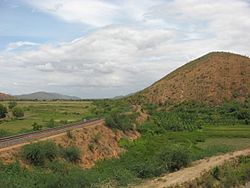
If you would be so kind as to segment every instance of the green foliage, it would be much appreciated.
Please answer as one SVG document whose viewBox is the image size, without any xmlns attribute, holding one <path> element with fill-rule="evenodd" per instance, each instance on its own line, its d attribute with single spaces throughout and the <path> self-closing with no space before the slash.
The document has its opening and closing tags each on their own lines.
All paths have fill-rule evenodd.
<svg viewBox="0 0 250 188">
<path fill-rule="evenodd" d="M 24 110 L 20 107 L 14 107 L 12 110 L 13 115 L 18 118 L 20 118 L 24 116 Z"/>
<path fill-rule="evenodd" d="M 94 168 L 86 170 L 78 168 L 74 163 L 80 160 L 79 149 L 70 147 L 61 150 L 61 153 L 51 160 L 43 157 L 45 152 L 37 148 L 30 154 L 32 160 L 38 158 L 38 163 L 41 167 L 30 170 L 22 168 L 17 164 L 12 166 L 6 165 L 0 165 L 0 181 L 1 185 L 9 187 L 72 187 L 76 188 L 109 186 L 111 185 L 115 187 L 124 186 L 136 181 L 147 178 L 158 176 L 164 173 L 175 171 L 188 165 L 190 161 L 196 160 L 208 156 L 230 151 L 241 148 L 243 144 L 239 139 L 244 137 L 247 142 L 250 137 L 249 126 L 240 124 L 245 124 L 249 119 L 248 114 L 249 106 L 249 102 L 241 103 L 237 102 L 224 104 L 224 106 L 212 107 L 193 102 L 189 102 L 166 108 L 164 105 L 160 106 L 147 104 L 142 107 L 151 115 L 148 121 L 137 127 L 142 136 L 139 139 L 132 141 L 125 139 L 119 140 L 119 145 L 128 151 L 121 154 L 119 158 L 115 159 L 99 161 Z M 115 129 L 127 130 L 134 129 L 134 124 L 136 117 L 133 113 L 132 105 L 125 100 L 99 100 L 93 102 L 94 106 L 88 107 L 92 111 L 87 115 L 98 117 L 105 117 L 107 125 Z M 235 185 L 246 181 L 249 176 L 249 160 L 244 158 L 239 166 L 231 166 L 220 169 L 219 172 L 214 171 L 210 173 L 208 178 L 212 186 L 215 181 L 223 182 L 224 187 L 229 187 L 230 184 Z M 95 135 L 88 147 L 93 151 L 96 143 L 99 142 L 100 136 Z M 225 137 L 238 144 L 230 143 L 226 144 Z M 64 158 L 67 160 L 60 160 L 59 156 Z M 45 116 L 53 117 L 48 114 Z M 44 122 L 48 122 L 47 118 Z"/>
<path fill-rule="evenodd" d="M 0 129 L 0 138 L 3 137 L 9 136 L 10 134 L 10 133 L 4 130 Z"/>
<path fill-rule="evenodd" d="M 47 124 L 47 127 L 50 128 L 54 128 L 55 127 L 55 123 L 54 119 L 50 119 Z"/>
<path fill-rule="evenodd" d="M 211 172 L 211 175 L 218 180 L 219 180 L 220 172 L 220 168 L 217 166 L 213 168 Z"/>
<path fill-rule="evenodd" d="M 27 145 L 24 146 L 22 150 L 21 154 L 26 161 L 31 164 L 37 166 L 42 166 L 48 161 L 52 161 L 57 157 L 59 153 L 58 148 L 53 142 L 46 141 L 44 142 L 39 142 Z"/>
<path fill-rule="evenodd" d="M 185 148 L 180 146 L 174 146 L 170 147 L 168 146 L 163 149 L 159 155 L 159 159 L 167 170 L 170 171 L 174 171 L 178 170 L 183 167 L 187 166 L 191 160 L 190 159 L 190 154 L 188 150 L 188 149 Z"/>
<path fill-rule="evenodd" d="M 42 129 L 42 125 L 38 125 L 35 121 L 32 125 L 33 129 L 33 131 L 38 131 Z"/>
<path fill-rule="evenodd" d="M 71 162 L 79 162 L 81 159 L 81 153 L 79 149 L 78 148 L 73 146 L 70 146 L 63 149 L 63 155 L 65 159 Z"/>
<path fill-rule="evenodd" d="M 7 113 L 7 109 L 4 105 L 0 104 L 0 118 L 5 118 Z"/>
<path fill-rule="evenodd" d="M 17 106 L 17 102 L 15 101 L 10 101 L 8 105 L 10 110 L 11 109 L 12 109 Z"/>
<path fill-rule="evenodd" d="M 135 120 L 137 116 L 135 113 L 131 114 L 119 113 L 114 113 L 105 118 L 105 122 L 107 126 L 113 129 L 119 129 L 124 131 L 129 130 L 133 130 L 134 128 Z"/>
</svg>

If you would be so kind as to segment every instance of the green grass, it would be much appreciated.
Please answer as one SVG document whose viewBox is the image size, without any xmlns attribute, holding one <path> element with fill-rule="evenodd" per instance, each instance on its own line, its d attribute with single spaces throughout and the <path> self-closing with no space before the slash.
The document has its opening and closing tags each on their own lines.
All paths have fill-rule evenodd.
<svg viewBox="0 0 250 188">
<path fill-rule="evenodd" d="M 210 138 L 206 140 L 204 141 L 206 142 L 201 142 L 197 144 L 197 148 L 198 147 L 202 149 L 207 149 L 211 147 L 227 147 L 231 149 L 231 150 L 235 150 L 244 149 L 250 147 L 250 139 L 248 138 Z"/>
<path fill-rule="evenodd" d="M 74 122 L 79 121 L 91 115 L 90 109 L 92 106 L 92 102 L 86 101 L 18 101 L 17 103 L 19 107 L 23 108 L 25 116 L 21 119 L 16 119 L 12 118 L 11 113 L 9 113 L 7 118 L 3 119 L 0 123 L 0 130 L 9 132 L 10 134 L 14 134 L 27 131 L 32 130 L 32 124 L 35 122 L 40 125 L 42 125 L 45 129 L 47 124 L 50 119 L 54 119 L 55 123 L 58 125 L 65 124 L 65 122 Z M 0 103 L 5 105 L 7 107 L 9 102 L 0 102 Z"/>
</svg>

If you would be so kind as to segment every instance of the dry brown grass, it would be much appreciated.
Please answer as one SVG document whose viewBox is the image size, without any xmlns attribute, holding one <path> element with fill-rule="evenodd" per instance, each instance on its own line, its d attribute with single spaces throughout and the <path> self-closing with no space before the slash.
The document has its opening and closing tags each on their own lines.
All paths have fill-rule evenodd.
<svg viewBox="0 0 250 188">
<path fill-rule="evenodd" d="M 192 100 L 214 104 L 219 104 L 227 100 L 235 99 L 244 100 L 250 93 L 250 58 L 236 54 L 220 52 L 212 52 L 183 66 L 160 80 L 148 88 L 137 94 L 138 97 L 143 97 L 148 102 L 163 104 L 169 104 Z"/>
</svg>

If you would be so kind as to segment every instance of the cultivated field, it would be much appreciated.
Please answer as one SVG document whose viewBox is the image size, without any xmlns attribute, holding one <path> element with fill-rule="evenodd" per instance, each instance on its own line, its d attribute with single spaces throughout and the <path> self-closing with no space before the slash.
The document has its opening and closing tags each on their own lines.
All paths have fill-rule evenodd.
<svg viewBox="0 0 250 188">
<path fill-rule="evenodd" d="M 90 109 L 92 105 L 92 102 L 84 101 L 18 101 L 16 105 L 24 110 L 24 118 L 14 118 L 11 112 L 8 113 L 6 118 L 0 120 L 0 127 L 1 135 L 14 134 L 25 132 L 34 130 L 32 124 L 36 123 L 42 126 L 42 129 L 47 128 L 50 121 L 54 121 L 54 126 L 57 126 L 73 122 L 79 121 L 86 118 L 90 115 Z M 8 107 L 8 101 L 0 102 L 0 103 Z"/>
</svg>

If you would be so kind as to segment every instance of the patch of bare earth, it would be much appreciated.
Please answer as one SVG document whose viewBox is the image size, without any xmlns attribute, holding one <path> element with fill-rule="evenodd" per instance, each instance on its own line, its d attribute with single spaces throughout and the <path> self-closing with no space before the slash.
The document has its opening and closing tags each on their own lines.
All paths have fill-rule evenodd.
<svg viewBox="0 0 250 188">
<path fill-rule="evenodd" d="M 228 161 L 232 160 L 241 156 L 246 156 L 250 155 L 250 148 L 247 149 L 233 152 L 234 153 L 229 153 L 200 160 L 193 163 L 191 167 L 185 168 L 173 173 L 166 174 L 161 177 L 149 180 L 146 181 L 139 185 L 131 186 L 129 187 L 138 188 L 163 188 L 179 186 L 184 187 L 188 187 L 189 183 L 196 180 L 216 166 L 220 166 L 224 164 L 227 160 Z"/>
<path fill-rule="evenodd" d="M 81 161 L 79 165 L 84 168 L 89 168 L 93 166 L 97 160 L 112 158 L 118 157 L 120 153 L 125 151 L 119 146 L 118 142 L 121 138 L 136 139 L 140 136 L 138 132 L 130 131 L 124 133 L 120 131 L 114 131 L 104 125 L 104 122 L 96 125 L 82 128 L 65 133 L 46 138 L 41 140 L 52 140 L 57 144 L 63 147 L 71 146 L 75 146 L 80 149 L 82 154 L 81 157 Z M 6 163 L 10 163 L 16 160 L 20 160 L 19 152 L 22 148 L 23 144 L 3 149 L 0 150 L 0 160 Z"/>
</svg>

